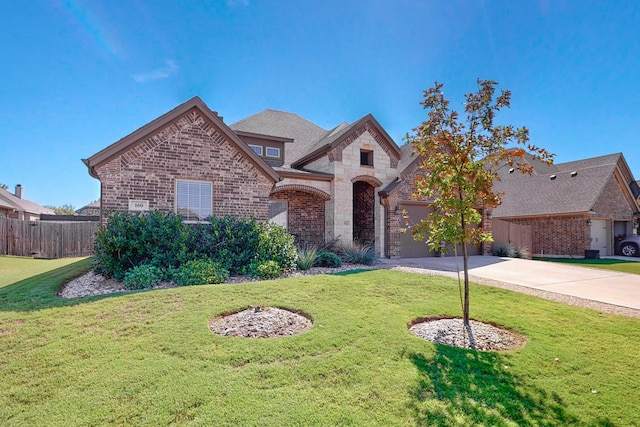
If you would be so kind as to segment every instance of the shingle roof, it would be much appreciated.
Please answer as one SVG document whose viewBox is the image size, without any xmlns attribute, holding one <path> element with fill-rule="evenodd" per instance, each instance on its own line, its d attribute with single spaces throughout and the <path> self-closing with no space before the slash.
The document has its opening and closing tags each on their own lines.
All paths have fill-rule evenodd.
<svg viewBox="0 0 640 427">
<path fill-rule="evenodd" d="M 501 181 L 496 181 L 494 185 L 495 191 L 504 193 L 502 197 L 502 204 L 492 211 L 495 218 L 561 214 L 567 213 L 587 212 L 592 208 L 617 167 L 622 155 L 618 153 L 610 155 L 597 157 L 553 165 L 549 165 L 527 159 L 530 164 L 534 166 L 534 173 L 530 175 L 524 175 L 516 169 L 510 174 L 507 166 L 502 167 L 500 171 Z"/>
<path fill-rule="evenodd" d="M 289 165 L 308 153 L 310 148 L 320 140 L 335 131 L 335 129 L 328 131 L 309 121 L 296 114 L 268 109 L 234 123 L 229 126 L 233 131 L 240 131 L 288 138 L 292 138 L 294 142 L 285 144 L 285 165 Z"/>
<path fill-rule="evenodd" d="M 3 201 L 5 206 L 18 211 L 22 211 L 30 213 L 39 214 L 48 214 L 55 215 L 55 211 L 51 209 L 42 206 L 34 202 L 25 199 L 19 198 L 5 189 L 0 188 L 0 201 Z"/>
</svg>

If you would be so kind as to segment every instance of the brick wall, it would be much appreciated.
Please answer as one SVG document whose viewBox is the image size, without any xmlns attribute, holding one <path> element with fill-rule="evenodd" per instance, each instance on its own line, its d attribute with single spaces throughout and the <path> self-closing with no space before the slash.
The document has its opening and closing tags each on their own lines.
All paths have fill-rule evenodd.
<svg viewBox="0 0 640 427">
<path fill-rule="evenodd" d="M 297 190 L 282 190 L 272 195 L 272 199 L 277 200 L 287 200 L 288 204 L 288 214 L 287 218 L 288 226 L 288 230 L 296 239 L 296 243 L 307 243 L 318 244 L 324 242 L 325 218 L 325 201 L 316 195 L 310 193 Z"/>
<path fill-rule="evenodd" d="M 366 182 L 358 181 L 353 184 L 353 240 L 365 244 L 373 244 L 375 240 L 375 200 L 374 187 Z"/>
<path fill-rule="evenodd" d="M 532 242 L 531 253 L 535 255 L 565 255 L 584 256 L 585 250 L 590 248 L 591 239 L 590 236 L 590 227 L 587 223 L 587 215 L 573 215 L 571 216 L 556 216 L 541 218 L 515 219 L 509 219 L 513 223 L 531 226 Z"/>
<path fill-rule="evenodd" d="M 125 152 L 96 167 L 96 172 L 102 184 L 101 192 L 103 211 L 127 211 L 129 199 L 148 200 L 150 210 L 175 211 L 175 179 L 206 181 L 213 183 L 213 216 L 233 215 L 239 217 L 253 216 L 264 221 L 268 218 L 268 197 L 273 185 L 271 179 L 263 174 L 233 143 L 226 139 L 223 132 L 213 125 L 194 109 L 179 118 L 170 125 L 143 139 Z"/>
</svg>

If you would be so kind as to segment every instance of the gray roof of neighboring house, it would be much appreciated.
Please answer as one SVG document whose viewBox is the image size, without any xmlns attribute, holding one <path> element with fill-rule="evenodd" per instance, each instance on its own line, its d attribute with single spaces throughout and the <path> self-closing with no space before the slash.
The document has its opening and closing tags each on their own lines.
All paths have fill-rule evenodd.
<svg viewBox="0 0 640 427">
<path fill-rule="evenodd" d="M 83 210 L 86 209 L 100 209 L 101 207 L 101 203 L 100 199 L 97 200 L 92 202 L 76 210 L 75 212 L 78 213 Z"/>
<path fill-rule="evenodd" d="M 25 199 L 19 198 L 5 189 L 0 188 L 0 201 L 4 202 L 4 205 L 8 207 L 17 211 L 22 211 L 35 214 L 50 214 L 55 215 L 55 211 L 51 209 L 42 206 L 34 202 Z"/>
<path fill-rule="evenodd" d="M 587 212 L 593 207 L 604 188 L 622 159 L 622 153 L 551 165 L 530 159 L 526 160 L 534 167 L 534 171 L 531 175 L 523 174 L 516 169 L 509 174 L 510 166 L 503 166 L 499 172 L 501 180 L 494 183 L 494 191 L 503 193 L 501 205 L 494 209 L 493 216 L 497 218 Z"/>
<path fill-rule="evenodd" d="M 234 123 L 229 126 L 233 131 L 240 131 L 273 136 L 290 138 L 294 140 L 292 143 L 285 143 L 285 165 L 289 165 L 305 155 L 313 145 L 333 131 L 333 130 L 328 131 L 307 120 L 296 114 L 268 109 Z"/>
</svg>

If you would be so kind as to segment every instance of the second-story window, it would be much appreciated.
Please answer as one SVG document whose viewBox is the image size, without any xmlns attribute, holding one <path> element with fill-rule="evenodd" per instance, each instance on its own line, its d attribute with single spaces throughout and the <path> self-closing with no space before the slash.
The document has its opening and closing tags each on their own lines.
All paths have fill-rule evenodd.
<svg viewBox="0 0 640 427">
<path fill-rule="evenodd" d="M 363 166 L 373 166 L 373 151 L 365 150 L 361 150 L 360 155 L 360 165 Z"/>
<path fill-rule="evenodd" d="M 266 156 L 268 157 L 279 158 L 280 156 L 280 149 L 276 147 L 266 147 Z"/>
<path fill-rule="evenodd" d="M 249 146 L 257 155 L 262 156 L 263 156 L 263 147 L 259 145 L 257 145 L 249 144 Z"/>
</svg>

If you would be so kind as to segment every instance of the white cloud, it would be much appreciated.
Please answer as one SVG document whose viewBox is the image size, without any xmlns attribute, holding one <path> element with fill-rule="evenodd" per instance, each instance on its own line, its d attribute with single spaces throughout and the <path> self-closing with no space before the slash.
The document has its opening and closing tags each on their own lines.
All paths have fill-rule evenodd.
<svg viewBox="0 0 640 427">
<path fill-rule="evenodd" d="M 168 78 L 176 72 L 179 68 L 177 62 L 172 60 L 166 60 L 164 66 L 151 71 L 146 73 L 134 74 L 130 76 L 137 82 L 140 83 L 144 83 L 160 79 L 164 79 Z"/>
</svg>

